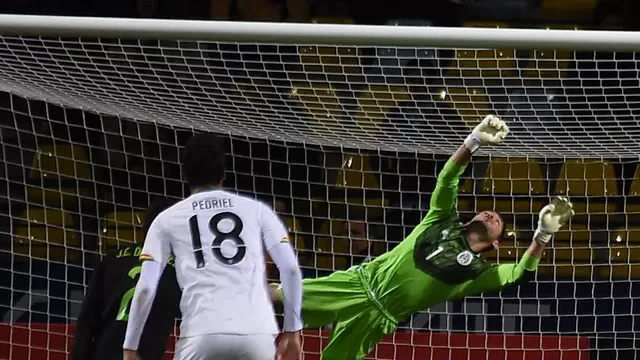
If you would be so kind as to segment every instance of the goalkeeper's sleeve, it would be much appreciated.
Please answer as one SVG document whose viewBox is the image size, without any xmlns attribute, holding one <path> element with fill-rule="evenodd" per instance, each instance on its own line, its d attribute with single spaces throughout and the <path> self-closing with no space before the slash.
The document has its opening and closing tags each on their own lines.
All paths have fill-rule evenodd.
<svg viewBox="0 0 640 360">
<path fill-rule="evenodd" d="M 533 257 L 527 250 L 520 261 L 516 264 L 504 264 L 492 266 L 477 278 L 466 285 L 463 291 L 464 296 L 468 296 L 480 294 L 486 292 L 499 291 L 509 286 L 523 283 L 532 280 L 537 269 L 540 259 Z"/>
<path fill-rule="evenodd" d="M 100 327 L 100 321 L 103 308 L 103 298 L 105 264 L 109 258 L 105 258 L 95 269 L 89 284 L 76 325 L 73 347 L 71 353 L 71 360 L 83 360 L 93 358 L 95 350 L 95 341 L 96 335 Z"/>
</svg>

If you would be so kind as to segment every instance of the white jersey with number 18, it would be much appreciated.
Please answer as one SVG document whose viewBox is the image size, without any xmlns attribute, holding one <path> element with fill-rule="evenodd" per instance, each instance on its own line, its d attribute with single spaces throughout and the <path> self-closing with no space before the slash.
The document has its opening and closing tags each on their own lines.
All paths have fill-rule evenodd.
<svg viewBox="0 0 640 360">
<path fill-rule="evenodd" d="M 272 303 L 269 297 L 265 272 L 265 252 L 283 241 L 288 241 L 288 232 L 276 214 L 264 204 L 246 197 L 220 190 L 213 190 L 194 194 L 160 214 L 150 226 L 140 259 L 156 261 L 164 267 L 172 252 L 175 256 L 177 280 L 183 292 L 180 305 L 182 315 L 181 336 L 185 337 L 208 334 L 277 334 L 278 330 Z"/>
</svg>

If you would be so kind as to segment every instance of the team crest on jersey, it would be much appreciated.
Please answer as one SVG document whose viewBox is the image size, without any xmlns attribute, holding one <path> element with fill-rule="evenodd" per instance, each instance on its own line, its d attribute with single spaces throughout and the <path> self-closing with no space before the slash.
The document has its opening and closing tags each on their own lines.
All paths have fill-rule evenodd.
<svg viewBox="0 0 640 360">
<path fill-rule="evenodd" d="M 457 255 L 457 262 L 462 266 L 466 266 L 470 265 L 473 260 L 473 254 L 469 251 L 468 250 L 462 252 Z"/>
</svg>

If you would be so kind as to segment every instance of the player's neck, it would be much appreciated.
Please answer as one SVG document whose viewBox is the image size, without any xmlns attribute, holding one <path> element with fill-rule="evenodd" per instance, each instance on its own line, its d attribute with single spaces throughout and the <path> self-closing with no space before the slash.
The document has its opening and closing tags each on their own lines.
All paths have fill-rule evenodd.
<svg viewBox="0 0 640 360">
<path fill-rule="evenodd" d="M 475 253 L 479 253 L 481 248 L 483 247 L 483 244 L 478 235 L 478 234 L 472 232 L 467 234 L 466 233 L 465 240 L 467 243 L 468 248 L 473 252 Z"/>
<path fill-rule="evenodd" d="M 221 189 L 221 186 L 219 185 L 205 185 L 207 186 L 203 186 L 193 187 L 190 189 L 190 191 L 192 195 L 198 193 L 212 191 Z"/>
</svg>

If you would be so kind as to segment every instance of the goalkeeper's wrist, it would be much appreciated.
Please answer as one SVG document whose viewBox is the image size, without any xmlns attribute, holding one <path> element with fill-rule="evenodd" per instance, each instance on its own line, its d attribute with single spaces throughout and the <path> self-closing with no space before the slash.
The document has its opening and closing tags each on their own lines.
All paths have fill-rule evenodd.
<svg viewBox="0 0 640 360">
<path fill-rule="evenodd" d="M 472 132 L 464 141 L 464 146 L 473 154 L 481 145 L 481 143 L 476 134 Z"/>
<path fill-rule="evenodd" d="M 534 241 L 541 245 L 545 245 L 548 244 L 551 239 L 553 235 L 553 234 L 542 227 L 538 225 L 538 227 L 535 231 L 533 238 Z"/>
</svg>

